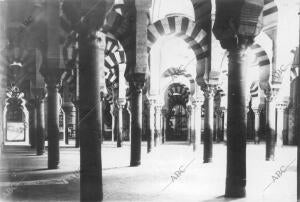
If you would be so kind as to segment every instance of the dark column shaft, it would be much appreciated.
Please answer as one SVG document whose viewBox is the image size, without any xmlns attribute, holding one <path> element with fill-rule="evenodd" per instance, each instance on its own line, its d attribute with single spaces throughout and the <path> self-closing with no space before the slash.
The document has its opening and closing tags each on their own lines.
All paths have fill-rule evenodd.
<svg viewBox="0 0 300 202">
<path fill-rule="evenodd" d="M 141 150 L 142 130 L 142 83 L 135 82 L 131 82 L 131 93 L 132 91 L 131 98 L 131 125 L 132 123 L 131 130 L 131 159 L 130 166 L 137 166 L 141 164 Z"/>
<path fill-rule="evenodd" d="M 155 122 L 154 124 L 155 120 L 155 107 L 154 105 L 155 101 L 153 100 L 149 100 L 149 117 L 148 115 L 149 121 L 149 135 L 147 141 L 147 151 L 148 153 L 152 151 L 155 143 L 154 140 L 155 142 Z"/>
<path fill-rule="evenodd" d="M 275 145 L 276 141 L 275 124 L 275 115 L 276 117 L 275 110 L 275 103 L 274 103 L 272 95 L 269 95 L 266 99 L 266 159 L 267 161 L 272 160 L 274 160 L 275 156 Z"/>
<path fill-rule="evenodd" d="M 44 99 L 38 99 L 36 103 L 37 119 L 36 140 L 37 140 L 36 143 L 37 155 L 43 155 L 45 151 L 45 117 Z"/>
<path fill-rule="evenodd" d="M 121 147 L 122 146 L 123 136 L 123 111 L 124 105 L 120 104 L 118 106 L 118 126 L 117 141 L 117 147 Z"/>
<path fill-rule="evenodd" d="M 79 73 L 79 69 L 77 65 L 76 70 L 76 80 L 75 95 L 76 101 L 75 99 L 76 115 L 76 124 L 75 128 L 76 126 L 75 141 L 75 147 L 78 148 L 79 148 L 80 144 L 80 140 L 79 127 L 80 122 L 79 113 L 79 102 L 78 104 L 79 100 L 79 77 L 80 79 Z"/>
<path fill-rule="evenodd" d="M 100 90 L 99 86 L 100 74 L 100 68 L 103 68 L 104 62 L 104 46 L 103 39 L 93 31 L 89 31 L 91 32 L 80 35 L 79 43 L 80 75 L 80 97 L 79 102 L 80 112 L 80 126 L 79 130 L 80 136 L 80 193 L 81 201 L 100 201 L 103 199 L 102 182 L 101 146 L 99 135 L 100 133 L 100 112 L 99 108 L 100 100 Z"/>
<path fill-rule="evenodd" d="M 297 144 L 297 200 L 300 201 L 300 137 L 299 133 L 300 129 L 300 86 L 299 77 L 298 75 L 296 82 L 296 118 L 295 123 L 296 127 L 296 131 L 298 131 Z M 300 7 L 298 12 L 299 18 L 299 47 L 298 45 L 299 50 L 300 50 Z M 300 61 L 300 51 L 299 51 L 298 56 Z M 299 65 L 298 68 L 300 69 Z"/>
<path fill-rule="evenodd" d="M 246 68 L 245 64 L 246 60 L 244 48 L 238 48 L 229 50 L 228 85 L 228 120 L 227 129 L 228 133 L 227 140 L 227 169 L 226 188 L 225 195 L 228 197 L 241 197 L 245 196 L 246 176 L 246 114 L 245 110 L 246 108 L 245 104 L 246 94 Z"/>
<path fill-rule="evenodd" d="M 202 124 L 201 111 L 202 102 L 196 101 L 194 104 L 194 135 L 194 139 L 193 150 L 195 151 L 200 147 L 201 141 L 201 133 L 202 129 L 201 128 Z"/>
<path fill-rule="evenodd" d="M 209 92 L 205 92 L 205 111 L 204 130 L 204 148 L 203 161 L 204 163 L 208 163 L 212 161 L 213 140 L 213 135 L 214 115 L 214 107 L 213 92 L 211 92 L 207 91 Z"/>
<path fill-rule="evenodd" d="M 49 83 L 51 84 L 47 84 L 48 96 L 48 148 L 48 168 L 51 169 L 57 169 L 59 164 L 59 112 L 59 103 L 58 86 L 53 83 Z"/>
<path fill-rule="evenodd" d="M 257 109 L 254 110 L 255 118 L 255 135 L 254 140 L 255 144 L 258 144 L 259 142 L 259 136 L 260 120 L 260 111 Z"/>
</svg>

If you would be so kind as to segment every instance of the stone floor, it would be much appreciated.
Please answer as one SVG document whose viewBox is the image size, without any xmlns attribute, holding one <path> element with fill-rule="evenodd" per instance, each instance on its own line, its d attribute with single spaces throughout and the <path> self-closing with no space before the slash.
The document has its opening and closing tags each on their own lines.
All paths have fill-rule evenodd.
<svg viewBox="0 0 300 202">
<path fill-rule="evenodd" d="M 192 147 L 186 144 L 170 143 L 161 146 L 148 155 L 144 143 L 142 147 L 142 165 L 138 167 L 129 167 L 130 148 L 128 143 L 121 148 L 116 148 L 115 144 L 105 142 L 102 149 L 104 201 L 129 201 L 138 202 L 143 201 L 164 202 L 173 201 L 184 202 L 188 201 L 195 202 L 221 202 L 225 201 L 244 202 L 258 202 L 262 201 L 271 202 L 296 202 L 296 147 L 276 147 L 276 161 L 268 162 L 264 161 L 265 153 L 265 145 L 247 144 L 247 198 L 233 199 L 224 198 L 226 171 L 226 146 L 222 144 L 214 144 L 213 163 L 202 164 L 203 147 L 199 148 L 198 152 L 193 152 Z M 34 150 L 13 149 L 1 156 L 0 175 L 1 201 L 79 201 L 79 179 L 78 175 L 79 161 L 79 149 L 71 148 L 61 148 L 60 170 L 47 170 L 47 155 L 41 156 L 35 156 Z M 185 170 L 175 179 L 175 171 Z M 279 176 L 275 173 L 280 170 L 284 171 Z"/>
</svg>

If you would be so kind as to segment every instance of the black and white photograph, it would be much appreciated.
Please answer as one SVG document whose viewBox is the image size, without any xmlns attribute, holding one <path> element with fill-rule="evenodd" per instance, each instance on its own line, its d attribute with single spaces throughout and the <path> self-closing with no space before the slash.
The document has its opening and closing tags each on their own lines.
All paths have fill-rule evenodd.
<svg viewBox="0 0 300 202">
<path fill-rule="evenodd" d="M 300 202 L 300 50 L 300 0 L 0 0 L 0 202 Z"/>
</svg>

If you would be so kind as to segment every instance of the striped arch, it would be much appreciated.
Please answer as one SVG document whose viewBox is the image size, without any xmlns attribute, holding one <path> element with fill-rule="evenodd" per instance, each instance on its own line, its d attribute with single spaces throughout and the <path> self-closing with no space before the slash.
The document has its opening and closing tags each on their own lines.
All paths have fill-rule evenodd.
<svg viewBox="0 0 300 202">
<path fill-rule="evenodd" d="M 107 87 L 118 87 L 119 77 L 119 72 L 120 64 L 126 64 L 126 57 L 125 52 L 120 43 L 116 40 L 109 37 L 106 37 L 105 57 L 105 75 L 106 83 Z"/>
<path fill-rule="evenodd" d="M 299 63 L 300 65 L 299 61 L 300 63 L 299 52 L 299 47 L 295 47 L 297 48 L 291 52 L 294 54 L 294 55 L 292 63 L 292 66 L 290 70 L 290 82 L 292 82 L 295 78 L 299 76 Z"/>
<path fill-rule="evenodd" d="M 195 92 L 195 80 L 190 73 L 189 73 L 184 69 L 183 69 L 172 67 L 173 68 L 169 68 L 164 72 L 162 73 L 162 77 L 166 78 L 170 78 L 173 80 L 169 80 L 173 83 L 177 81 L 175 80 L 180 80 L 180 76 L 182 79 L 183 77 L 187 80 L 189 81 L 190 93 L 193 95 Z M 169 85 L 164 88 L 169 88 L 167 87 L 172 84 L 169 83 L 167 84 Z"/>
<path fill-rule="evenodd" d="M 290 74 L 290 80 L 291 82 L 296 78 L 299 76 L 299 67 L 293 67 L 292 69 L 291 67 Z"/>
<path fill-rule="evenodd" d="M 169 106 L 172 106 L 176 104 L 181 104 L 183 105 L 187 103 L 189 99 L 190 92 L 188 87 L 183 84 L 179 83 L 174 83 L 170 85 L 167 90 L 167 98 L 169 102 Z"/>
<path fill-rule="evenodd" d="M 277 6 L 274 1 L 275 0 L 264 0 L 263 15 L 263 30 L 268 30 L 273 28 L 277 29 L 278 19 L 278 10 Z M 267 33 L 271 38 L 275 38 L 273 36 Z"/>
<path fill-rule="evenodd" d="M 270 68 L 270 60 L 267 54 L 263 48 L 259 45 L 257 44 L 253 44 L 250 48 L 254 53 L 256 56 L 256 60 L 257 64 L 259 67 L 259 79 L 258 77 L 260 88 L 264 90 L 265 90 L 268 88 L 269 88 Z"/>
<path fill-rule="evenodd" d="M 148 42 L 147 41 L 148 50 L 150 50 L 152 46 L 161 36 L 173 34 L 184 40 L 194 52 L 196 56 L 197 61 L 201 63 L 201 60 L 205 59 L 208 55 L 208 46 L 207 33 L 198 25 L 192 21 L 188 18 L 181 16 L 172 16 L 158 21 L 148 26 L 147 36 Z"/>
<path fill-rule="evenodd" d="M 251 98 L 255 98 L 259 96 L 259 86 L 258 82 L 252 82 L 251 86 L 250 87 L 250 94 Z"/>
</svg>

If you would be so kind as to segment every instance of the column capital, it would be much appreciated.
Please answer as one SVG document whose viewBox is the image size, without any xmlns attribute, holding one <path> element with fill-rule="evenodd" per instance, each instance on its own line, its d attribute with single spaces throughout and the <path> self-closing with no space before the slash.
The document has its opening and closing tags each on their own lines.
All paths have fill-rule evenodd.
<svg viewBox="0 0 300 202">
<path fill-rule="evenodd" d="M 142 81 L 132 81 L 128 84 L 130 85 L 130 89 L 131 93 L 136 93 L 140 94 L 141 93 L 144 86 L 144 82 Z"/>
<path fill-rule="evenodd" d="M 260 108 L 256 108 L 252 109 L 254 113 L 254 114 L 259 115 L 261 113 L 262 109 Z"/>
<path fill-rule="evenodd" d="M 152 98 L 149 98 L 148 101 L 148 105 L 151 106 L 155 106 L 156 102 L 157 103 L 156 99 Z"/>
<path fill-rule="evenodd" d="M 96 45 L 96 47 L 104 50 L 105 48 L 105 34 L 102 32 L 98 30 L 94 30 L 90 32 L 87 35 L 87 42 L 91 43 L 89 44 L 92 45 Z"/>
<path fill-rule="evenodd" d="M 192 106 L 195 107 L 201 107 L 203 104 L 204 100 L 202 99 L 197 99 L 192 101 Z"/>
<path fill-rule="evenodd" d="M 276 103 L 276 109 L 281 110 L 285 110 L 288 106 L 286 103 L 280 102 L 281 103 Z"/>
<path fill-rule="evenodd" d="M 164 107 L 162 107 L 161 111 L 164 116 L 166 116 L 168 112 L 168 110 Z"/>
<path fill-rule="evenodd" d="M 216 116 L 221 117 L 223 112 L 221 108 L 222 107 L 217 107 L 219 106 L 215 107 L 214 112 Z"/>
<path fill-rule="evenodd" d="M 269 102 L 275 101 L 276 98 L 279 91 L 279 89 L 277 88 L 271 88 L 269 89 L 268 89 L 264 91 L 265 93 L 266 101 Z"/>
<path fill-rule="evenodd" d="M 207 98 L 211 98 L 215 96 L 216 92 L 216 85 L 209 85 L 203 90 L 204 94 L 204 96 L 207 100 Z"/>
<path fill-rule="evenodd" d="M 42 68 L 41 67 L 40 72 L 44 78 L 45 82 L 46 83 L 48 87 L 58 87 L 62 84 L 61 83 L 62 76 L 65 71 L 65 69 L 59 68 Z"/>
<path fill-rule="evenodd" d="M 45 97 L 46 93 L 44 88 L 34 88 L 33 87 L 32 92 L 37 101 L 43 101 L 43 100 Z"/>
<path fill-rule="evenodd" d="M 118 98 L 117 103 L 118 107 L 120 107 L 124 108 L 126 104 L 126 100 L 123 98 Z"/>
</svg>

